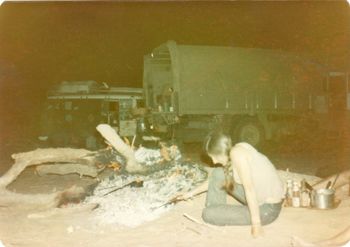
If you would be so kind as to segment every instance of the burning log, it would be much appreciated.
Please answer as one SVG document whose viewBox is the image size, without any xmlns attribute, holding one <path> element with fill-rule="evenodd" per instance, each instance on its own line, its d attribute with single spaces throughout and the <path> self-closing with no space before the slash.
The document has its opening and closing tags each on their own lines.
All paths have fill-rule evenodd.
<svg viewBox="0 0 350 247">
<path fill-rule="evenodd" d="M 135 157 L 135 154 L 132 148 L 124 142 L 112 127 L 107 124 L 101 124 L 96 127 L 97 131 L 101 134 L 112 147 L 122 155 L 124 156 L 127 162 L 126 167 L 126 171 L 130 173 L 140 173 L 145 172 L 145 168 L 138 163 Z"/>
</svg>

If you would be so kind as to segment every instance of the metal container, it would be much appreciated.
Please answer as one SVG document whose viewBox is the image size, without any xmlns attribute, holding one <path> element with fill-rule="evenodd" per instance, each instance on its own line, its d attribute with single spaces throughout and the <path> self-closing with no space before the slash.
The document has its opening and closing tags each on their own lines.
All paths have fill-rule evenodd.
<svg viewBox="0 0 350 247">
<path fill-rule="evenodd" d="M 312 191 L 311 202 L 312 207 L 314 207 L 320 209 L 330 209 L 334 208 L 335 204 L 334 202 L 335 196 L 335 190 L 333 189 L 317 189 L 319 190 L 314 190 Z"/>
</svg>

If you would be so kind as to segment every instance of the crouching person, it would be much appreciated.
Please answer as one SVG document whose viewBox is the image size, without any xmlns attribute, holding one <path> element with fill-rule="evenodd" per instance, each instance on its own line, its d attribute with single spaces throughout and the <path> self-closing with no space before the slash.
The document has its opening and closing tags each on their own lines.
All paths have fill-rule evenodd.
<svg viewBox="0 0 350 247">
<path fill-rule="evenodd" d="M 278 175 L 274 166 L 267 157 L 260 153 L 248 143 L 239 143 L 232 146 L 230 137 L 220 132 L 213 132 L 207 138 L 205 144 L 205 150 L 215 164 L 221 164 L 221 167 L 214 169 L 206 184 L 204 184 L 190 193 L 192 195 L 204 190 L 207 186 L 206 204 L 202 214 L 203 220 L 208 223 L 221 226 L 226 225 L 251 225 L 251 232 L 254 237 L 262 235 L 263 231 L 262 226 L 270 223 L 277 219 L 281 210 L 284 193 L 284 189 L 283 184 Z M 231 205 L 227 204 L 226 199 L 228 193 L 241 203 L 238 205 Z M 187 193 L 184 197 L 191 197 Z"/>
</svg>

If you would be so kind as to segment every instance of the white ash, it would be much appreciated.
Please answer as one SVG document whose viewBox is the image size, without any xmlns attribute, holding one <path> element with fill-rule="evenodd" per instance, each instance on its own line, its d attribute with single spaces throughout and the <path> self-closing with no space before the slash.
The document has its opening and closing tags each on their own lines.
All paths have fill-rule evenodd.
<svg viewBox="0 0 350 247">
<path fill-rule="evenodd" d="M 138 162 L 143 165 L 150 166 L 154 165 L 156 163 L 161 163 L 164 159 L 164 158 L 161 153 L 160 149 L 147 149 L 149 148 L 139 147 L 135 152 L 135 157 L 137 161 Z M 181 154 L 177 146 L 173 145 L 174 146 L 166 147 L 166 148 L 171 160 L 177 161 L 181 159 Z"/>
<path fill-rule="evenodd" d="M 95 190 L 93 196 L 87 198 L 85 202 L 92 203 L 98 203 L 99 207 L 94 212 L 96 218 L 100 224 L 113 224 L 121 226 L 135 227 L 147 221 L 153 220 L 157 218 L 162 214 L 172 208 L 172 205 L 162 206 L 175 196 L 182 192 L 188 191 L 194 188 L 196 184 L 200 183 L 206 179 L 207 173 L 197 165 L 187 163 L 173 162 L 163 169 L 146 176 L 127 175 L 113 176 L 102 181 Z M 105 194 L 113 190 L 136 180 L 143 180 L 143 187 L 135 187 L 127 186 L 121 189 L 106 195 Z"/>
</svg>

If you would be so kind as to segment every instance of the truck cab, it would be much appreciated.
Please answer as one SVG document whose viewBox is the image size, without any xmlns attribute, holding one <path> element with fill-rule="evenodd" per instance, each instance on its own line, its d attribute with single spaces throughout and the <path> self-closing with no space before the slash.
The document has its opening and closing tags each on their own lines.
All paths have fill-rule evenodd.
<svg viewBox="0 0 350 247">
<path fill-rule="evenodd" d="M 45 109 L 42 114 L 41 125 L 42 132 L 39 139 L 45 141 L 53 146 L 65 146 L 84 147 L 90 149 L 97 149 L 99 146 L 99 136 L 95 128 L 99 123 L 106 123 L 112 126 L 122 136 L 126 137 L 135 136 L 137 129 L 137 121 L 131 112 L 134 108 L 142 106 L 143 102 L 143 88 L 110 87 L 105 83 L 98 83 L 94 81 L 65 81 L 56 86 L 48 92 L 47 96 Z"/>
</svg>

